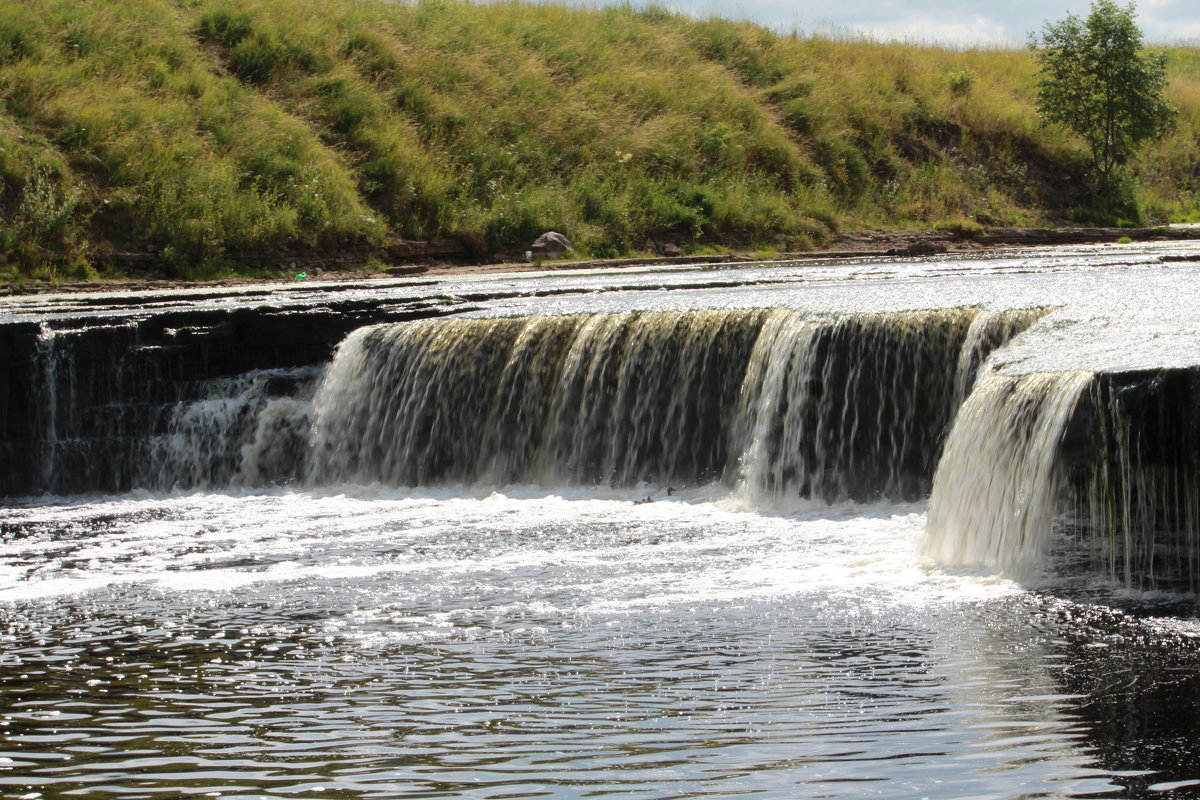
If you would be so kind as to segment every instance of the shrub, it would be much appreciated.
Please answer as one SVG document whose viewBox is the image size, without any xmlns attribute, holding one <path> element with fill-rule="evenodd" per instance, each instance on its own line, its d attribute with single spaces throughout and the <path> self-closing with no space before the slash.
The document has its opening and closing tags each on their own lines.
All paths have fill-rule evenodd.
<svg viewBox="0 0 1200 800">
<path fill-rule="evenodd" d="M 949 73 L 946 77 L 946 84 L 952 95 L 959 98 L 964 98 L 970 95 L 975 86 L 977 79 L 976 73 L 970 69 L 963 69 Z"/>
</svg>

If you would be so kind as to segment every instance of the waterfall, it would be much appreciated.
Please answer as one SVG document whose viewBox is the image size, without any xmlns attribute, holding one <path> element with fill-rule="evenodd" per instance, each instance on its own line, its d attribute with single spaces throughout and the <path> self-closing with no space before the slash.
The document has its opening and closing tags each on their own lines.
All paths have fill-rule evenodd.
<svg viewBox="0 0 1200 800">
<path fill-rule="evenodd" d="M 41 446 L 37 455 L 35 472 L 44 486 L 52 485 L 57 459 L 56 448 L 61 441 L 59 412 L 60 406 L 67 411 L 75 407 L 74 370 L 60 368 L 63 363 L 70 364 L 71 353 L 58 345 L 57 337 L 53 331 L 43 327 L 38 333 L 34 358 L 34 372 L 45 390 L 37 407 L 38 427 L 42 431 Z M 65 374 L 66 386 L 60 386 L 59 374 Z"/>
<path fill-rule="evenodd" d="M 1100 573 L 1133 588 L 1200 590 L 1200 370 L 1185 368 L 1103 373 L 1005 374 L 992 357 L 1046 313 L 1046 309 L 988 310 L 970 307 L 836 315 L 767 308 L 426 319 L 352 327 L 354 319 L 280 314 L 167 313 L 141 320 L 77 319 L 2 326 L 6 357 L 0 376 L 0 401 L 7 412 L 0 449 L 0 489 L 9 494 L 250 487 L 284 484 L 380 483 L 392 486 L 507 485 L 646 487 L 648 493 L 720 482 L 749 508 L 786 508 L 813 502 L 929 499 L 927 552 L 942 563 L 972 565 L 1030 578 L 1051 559 L 1067 570 Z M 269 331 L 257 348 L 246 344 L 257 331 Z"/>
<path fill-rule="evenodd" d="M 1085 371 L 1014 376 L 991 374 L 981 378 L 957 415 L 935 474 L 929 505 L 925 552 L 942 563 L 996 569 L 1022 579 L 1036 577 L 1048 549 L 1062 480 L 1058 453 L 1071 413 L 1093 376 Z"/>
<path fill-rule="evenodd" d="M 985 354 L 1037 318 L 1038 312 L 988 314 L 969 308 L 820 318 L 788 310 L 723 310 L 435 320 L 360 329 L 342 343 L 317 395 L 309 482 L 377 481 L 396 486 L 521 483 L 675 487 L 725 481 L 752 505 L 785 504 L 805 497 L 822 501 L 920 498 L 927 495 L 943 438 L 955 411 L 955 390 L 979 365 L 969 354 Z"/>
<path fill-rule="evenodd" d="M 145 466 L 137 478 L 143 487 L 161 489 L 261 486 L 292 481 L 301 476 L 311 420 L 311 396 L 320 372 L 312 367 L 293 370 L 257 370 L 237 376 L 200 382 L 194 389 L 196 396 L 180 400 L 164 409 L 166 432 L 147 438 L 143 444 Z"/>
<path fill-rule="evenodd" d="M 949 423 L 983 358 L 1041 315 L 1039 310 L 994 312 L 960 309 L 824 316 L 779 309 L 743 309 L 426 320 L 362 327 L 345 338 L 328 368 L 303 367 L 187 379 L 185 339 L 168 329 L 152 343 L 133 325 L 43 332 L 37 343 L 38 380 L 45 387 L 37 423 L 41 485 L 50 491 L 252 487 L 304 478 L 308 483 L 379 482 L 396 486 L 533 483 L 547 485 L 684 487 L 724 481 L 751 507 L 789 505 L 798 501 L 907 500 L 927 497 Z"/>
<path fill-rule="evenodd" d="M 65 493 L 100 490 L 221 488 L 284 482 L 298 478 L 306 455 L 312 393 L 321 374 L 320 367 L 254 370 L 239 375 L 188 380 L 165 377 L 164 348 L 140 343 L 135 324 L 59 331 L 43 327 L 36 340 L 32 373 L 39 391 L 33 404 L 35 478 L 42 491 Z"/>
<path fill-rule="evenodd" d="M 1200 422 L 1195 411 L 1200 398 L 1200 373 L 1193 369 L 1099 374 L 1072 372 L 1011 376 L 985 372 L 958 414 L 936 472 L 929 504 L 925 551 L 940 563 L 998 570 L 1023 580 L 1037 579 L 1045 573 L 1092 576 L 1133 590 L 1200 591 Z"/>
<path fill-rule="evenodd" d="M 805 432 L 798 420 L 803 414 L 795 412 L 810 408 L 817 350 L 813 345 L 820 324 L 788 312 L 777 312 L 768 320 L 761 333 L 743 382 L 735 435 L 743 444 L 743 453 L 737 466 L 740 471 L 737 492 L 747 506 L 786 505 L 794 494 L 800 492 L 800 471 L 795 463 L 802 451 Z"/>
<path fill-rule="evenodd" d="M 11 482 L 57 493 L 257 486 L 303 479 L 311 483 L 380 482 L 397 486 L 532 483 L 547 485 L 684 487 L 724 481 L 749 505 L 786 505 L 796 502 L 924 498 L 962 386 L 969 384 L 980 359 L 1041 313 L 962 309 L 826 316 L 776 309 L 737 309 L 427 320 L 362 327 L 345 337 L 330 365 L 216 372 L 239 361 L 228 352 L 211 358 L 214 327 L 147 326 L 134 322 L 56 329 L 45 326 L 31 334 L 30 466 Z M 312 395 L 319 375 L 325 374 L 314 408 Z"/>
<path fill-rule="evenodd" d="M 609 315 L 448 320 L 371 327 L 354 333 L 341 346 L 317 397 L 311 481 L 380 481 L 393 485 L 533 482 L 625 486 L 646 482 L 660 485 L 693 484 L 720 478 L 727 460 L 729 417 L 764 312 L 717 311 L 687 314 L 631 312 Z"/>
<path fill-rule="evenodd" d="M 625 487 L 643 482 L 661 485 L 693 485 L 722 479 L 732 444 L 729 434 L 744 371 L 762 324 L 764 311 L 722 311 L 620 315 L 612 321 L 594 317 L 586 322 L 569 351 L 548 418 L 543 474 L 577 484 L 602 483 Z"/>
<path fill-rule="evenodd" d="M 128 426 L 144 432 L 155 423 L 141 412 L 145 409 L 144 397 L 120 391 L 122 384 L 133 383 L 127 358 L 108 358 L 109 353 L 129 353 L 136 342 L 136 326 L 126 324 L 60 332 L 43 324 L 37 334 L 31 368 L 36 391 L 29 404 L 32 411 L 30 422 L 35 430 L 33 476 L 45 490 L 65 492 L 84 490 L 86 481 L 99 477 L 104 489 L 128 484 L 138 457 L 117 444 L 121 428 Z"/>
<path fill-rule="evenodd" d="M 971 392 L 978 374 L 990 356 L 1001 349 L 1017 335 L 1027 329 L 1047 313 L 1048 309 L 1042 308 L 1007 310 L 984 310 L 977 314 L 972 320 L 959 356 L 955 389 L 954 405 L 956 409 L 961 407 Z"/>
<path fill-rule="evenodd" d="M 917 499 L 925 495 L 954 406 L 952 402 L 959 358 L 975 309 L 848 316 L 817 323 L 793 312 L 777 312 L 764 328 L 743 384 L 741 417 L 749 438 L 744 441 L 740 493 L 751 505 L 777 505 L 797 496 L 825 500 Z"/>
</svg>

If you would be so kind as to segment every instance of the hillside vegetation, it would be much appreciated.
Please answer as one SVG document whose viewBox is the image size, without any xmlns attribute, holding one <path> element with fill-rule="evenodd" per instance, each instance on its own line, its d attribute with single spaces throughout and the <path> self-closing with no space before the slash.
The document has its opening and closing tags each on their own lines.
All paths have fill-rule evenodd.
<svg viewBox="0 0 1200 800">
<path fill-rule="evenodd" d="M 584 255 L 609 256 L 674 244 L 799 249 L 820 244 L 840 230 L 1048 223 L 1087 212 L 1081 180 L 1087 159 L 1080 143 L 1039 125 L 1033 105 L 1033 56 L 1028 51 L 966 50 L 775 34 L 753 24 L 678 16 L 654 7 L 581 10 L 519 3 L 480 5 L 443 0 L 5 0 L 0 15 L 0 269 L 41 277 L 93 275 L 128 250 L 153 250 L 152 270 L 171 275 L 208 275 L 257 253 L 366 249 L 397 239 L 457 238 L 480 258 L 523 249 L 542 230 L 564 231 Z M 1200 50 L 1172 48 L 1170 96 L 1181 112 L 1176 131 L 1141 154 L 1140 206 L 1147 219 L 1187 218 L 1200 209 Z"/>
</svg>

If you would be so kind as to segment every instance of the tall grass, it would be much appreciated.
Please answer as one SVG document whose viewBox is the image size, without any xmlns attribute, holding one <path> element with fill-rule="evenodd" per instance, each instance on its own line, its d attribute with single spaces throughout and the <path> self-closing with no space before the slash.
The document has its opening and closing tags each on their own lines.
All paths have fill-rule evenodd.
<svg viewBox="0 0 1200 800">
<path fill-rule="evenodd" d="M 235 262 L 246 254 L 283 248 L 332 248 L 383 243 L 389 238 L 457 237 L 482 257 L 524 249 L 535 235 L 552 227 L 568 234 L 582 253 L 614 255 L 673 243 L 687 248 L 716 243 L 783 248 L 817 246 L 842 229 L 972 223 L 1036 224 L 1067 216 L 1082 200 L 1083 152 L 1078 143 L 1039 126 L 1032 104 L 1033 57 L 1025 51 L 966 50 L 772 33 L 749 23 L 683 17 L 656 7 L 573 8 L 508 1 L 481 5 L 452 0 L 188 0 L 11 0 L 0 7 L 0 260 L 22 271 L 87 270 L 119 251 L 153 245 L 166 272 L 198 264 Z M 1198 214 L 1200 53 L 1174 47 L 1171 93 L 1183 113 L 1172 136 L 1143 153 L 1140 203 L 1146 216 L 1184 218 Z"/>
</svg>

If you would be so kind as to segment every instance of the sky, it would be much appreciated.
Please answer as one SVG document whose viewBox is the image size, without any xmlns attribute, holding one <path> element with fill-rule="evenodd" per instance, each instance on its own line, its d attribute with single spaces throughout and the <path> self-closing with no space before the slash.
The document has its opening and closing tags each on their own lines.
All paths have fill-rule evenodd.
<svg viewBox="0 0 1200 800">
<path fill-rule="evenodd" d="M 1046 21 L 1056 21 L 1071 13 L 1085 18 L 1091 6 L 1088 0 L 901 0 L 662 0 L 659 5 L 700 17 L 711 16 L 751 20 L 785 32 L 865 35 L 884 40 L 904 40 L 965 47 L 978 45 L 997 46 L 1025 46 L 1031 33 L 1041 31 Z M 1149 43 L 1200 43 L 1200 0 L 1142 0 L 1136 4 L 1137 20 Z"/>
</svg>

